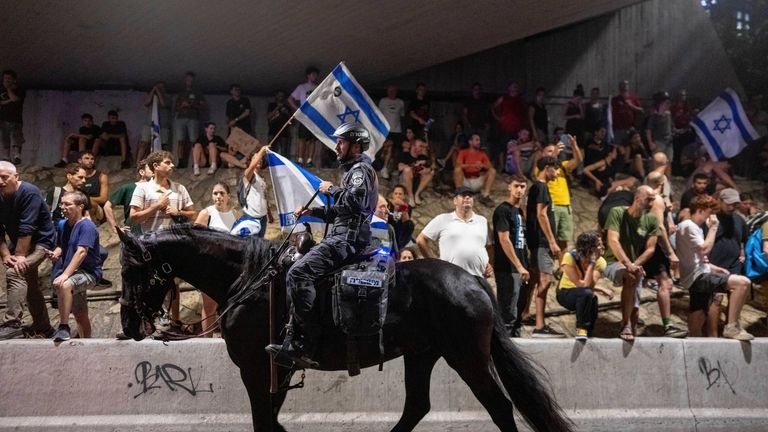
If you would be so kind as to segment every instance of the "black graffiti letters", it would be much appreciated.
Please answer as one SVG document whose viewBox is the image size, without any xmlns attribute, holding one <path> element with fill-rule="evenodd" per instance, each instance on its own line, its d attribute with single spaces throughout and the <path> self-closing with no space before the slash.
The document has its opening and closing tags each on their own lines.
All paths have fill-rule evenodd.
<svg viewBox="0 0 768 432">
<path fill-rule="evenodd" d="M 713 366 L 708 359 L 701 357 L 698 362 L 700 372 L 704 375 L 707 381 L 707 385 L 706 390 L 710 390 L 714 386 L 719 387 L 723 385 L 727 386 L 734 395 L 737 393 L 729 380 L 725 370 L 718 359 Z"/>
<path fill-rule="evenodd" d="M 211 383 L 200 385 L 200 380 L 202 377 L 202 370 L 195 380 L 191 367 L 186 369 L 172 363 L 168 363 L 153 366 L 151 362 L 147 361 L 142 361 L 137 364 L 134 371 L 135 384 L 141 389 L 138 393 L 134 395 L 134 398 L 144 395 L 155 389 L 166 389 L 174 392 L 179 391 L 183 391 L 192 396 L 196 396 L 200 393 L 213 393 L 213 384 Z M 130 382 L 129 387 L 134 385 Z"/>
</svg>

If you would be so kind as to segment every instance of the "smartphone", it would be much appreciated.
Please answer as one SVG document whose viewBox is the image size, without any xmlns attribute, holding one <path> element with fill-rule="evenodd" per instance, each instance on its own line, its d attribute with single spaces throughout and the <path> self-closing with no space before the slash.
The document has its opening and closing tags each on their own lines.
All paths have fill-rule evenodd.
<svg viewBox="0 0 768 432">
<path fill-rule="evenodd" d="M 570 145 L 570 140 L 568 135 L 566 134 L 562 134 L 560 137 L 560 141 L 567 147 L 571 146 Z"/>
</svg>

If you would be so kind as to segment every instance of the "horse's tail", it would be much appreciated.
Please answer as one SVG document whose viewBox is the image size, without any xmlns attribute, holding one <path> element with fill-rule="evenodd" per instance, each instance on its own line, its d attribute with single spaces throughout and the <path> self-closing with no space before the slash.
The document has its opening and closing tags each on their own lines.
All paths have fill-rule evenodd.
<svg viewBox="0 0 768 432">
<path fill-rule="evenodd" d="M 550 393 L 548 380 L 537 368 L 535 362 L 517 348 L 510 338 L 498 311 L 496 309 L 491 342 L 491 355 L 498 374 L 503 384 L 514 404 L 535 432 L 568 432 L 573 431 L 573 423 L 567 418 L 562 409 Z"/>
</svg>

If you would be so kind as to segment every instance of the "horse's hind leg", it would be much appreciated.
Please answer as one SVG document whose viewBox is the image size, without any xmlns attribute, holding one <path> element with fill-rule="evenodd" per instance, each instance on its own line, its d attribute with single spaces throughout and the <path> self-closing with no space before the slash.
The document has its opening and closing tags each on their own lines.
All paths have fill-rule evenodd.
<svg viewBox="0 0 768 432">
<path fill-rule="evenodd" d="M 431 372 L 436 362 L 440 356 L 431 350 L 416 354 L 404 354 L 406 396 L 405 403 L 402 415 L 399 421 L 390 432 L 404 432 L 411 431 L 418 423 L 430 410 L 430 402 L 429 397 Z"/>
<path fill-rule="evenodd" d="M 489 413 L 495 424 L 504 432 L 517 432 L 513 411 L 513 404 L 505 395 L 500 385 L 491 372 L 490 356 L 487 352 L 488 347 L 484 350 L 478 346 L 473 353 L 466 352 L 459 355 L 445 355 L 448 364 L 457 371 L 461 378 L 465 381 L 479 401 Z"/>
</svg>

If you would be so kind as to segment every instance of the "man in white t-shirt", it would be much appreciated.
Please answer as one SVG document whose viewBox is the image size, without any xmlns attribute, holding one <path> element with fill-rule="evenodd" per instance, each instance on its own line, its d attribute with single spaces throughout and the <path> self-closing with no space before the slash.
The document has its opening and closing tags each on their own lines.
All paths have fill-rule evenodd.
<svg viewBox="0 0 768 432">
<path fill-rule="evenodd" d="M 688 324 L 690 336 L 701 336 L 708 310 L 716 293 L 729 293 L 728 322 L 723 331 L 723 337 L 745 341 L 752 340 L 753 336 L 739 326 L 739 317 L 751 284 L 750 280 L 744 276 L 732 274 L 727 270 L 709 263 L 707 256 L 713 248 L 719 221 L 714 213 L 718 207 L 717 201 L 709 195 L 703 194 L 693 198 L 690 203 L 690 217 L 679 224 L 677 234 L 677 252 L 680 262 L 681 283 L 690 293 Z M 705 221 L 709 230 L 705 239 L 701 226 Z"/>
<path fill-rule="evenodd" d="M 170 177 L 174 169 L 171 152 L 160 150 L 152 152 L 146 159 L 147 163 L 153 169 L 155 177 L 151 181 L 137 184 L 130 202 L 130 219 L 141 226 L 142 232 L 146 232 L 168 228 L 176 221 L 193 221 L 196 215 L 192 201 L 186 188 L 182 185 L 171 181 Z M 171 304 L 171 318 L 177 323 L 179 319 L 179 293 L 177 285 L 175 295 Z"/>
<path fill-rule="evenodd" d="M 488 223 L 486 218 L 473 212 L 473 206 L 474 200 L 472 191 L 464 186 L 457 188 L 453 201 L 456 208 L 454 212 L 441 214 L 437 216 L 428 223 L 417 238 L 417 244 L 422 254 L 426 258 L 434 257 L 428 241 L 438 242 L 440 254 L 439 258 L 457 265 L 461 267 L 474 276 L 483 277 L 490 277 L 493 272 L 489 261 L 488 248 Z"/>
<path fill-rule="evenodd" d="M 305 70 L 306 82 L 299 84 L 289 96 L 288 102 L 294 111 L 298 110 L 301 105 L 305 102 L 307 98 L 317 86 L 317 81 L 319 76 L 319 72 L 317 68 L 310 66 Z M 310 130 L 306 128 L 303 124 L 299 123 L 298 139 L 299 143 L 298 148 L 297 161 L 300 165 L 304 165 L 306 159 L 306 167 L 312 167 L 312 160 L 315 150 L 316 139 Z"/>
<path fill-rule="evenodd" d="M 378 106 L 386 119 L 390 126 L 390 130 L 381 150 L 381 154 L 380 159 L 382 160 L 383 166 L 380 173 L 382 178 L 389 179 L 389 165 L 392 158 L 392 152 L 393 148 L 398 148 L 403 141 L 402 126 L 402 119 L 405 114 L 404 109 L 405 105 L 403 100 L 397 97 L 398 88 L 394 85 L 387 86 L 387 96 L 381 99 Z"/>
<path fill-rule="evenodd" d="M 154 179 L 145 183 L 137 184 L 130 202 L 131 209 L 130 217 L 133 222 L 140 224 L 143 232 L 147 232 L 167 228 L 174 223 L 174 220 L 194 220 L 196 213 L 193 207 L 193 203 L 186 188 L 182 185 L 171 181 L 170 177 L 174 169 L 171 153 L 162 150 L 153 152 L 147 157 L 147 164 L 151 166 L 154 172 Z"/>
</svg>

